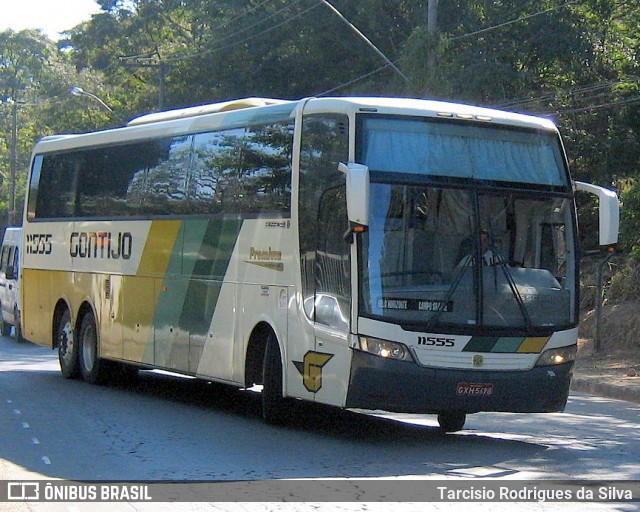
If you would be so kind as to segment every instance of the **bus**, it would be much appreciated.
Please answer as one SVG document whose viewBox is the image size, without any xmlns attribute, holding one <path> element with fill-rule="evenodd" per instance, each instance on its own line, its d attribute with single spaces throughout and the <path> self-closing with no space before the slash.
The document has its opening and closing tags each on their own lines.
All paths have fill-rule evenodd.
<svg viewBox="0 0 640 512">
<path fill-rule="evenodd" d="M 550 120 L 473 106 L 417 99 L 338 97 L 290 101 L 249 98 L 140 116 L 122 127 L 93 133 L 44 137 L 33 151 L 23 222 L 24 243 L 22 315 L 24 337 L 57 350 L 62 375 L 95 383 L 143 369 L 163 370 L 247 389 L 261 386 L 262 415 L 268 423 L 285 422 L 295 399 L 350 409 L 433 414 L 446 432 L 462 430 L 467 414 L 488 411 L 532 413 L 562 411 L 567 401 L 578 336 L 578 241 L 574 197 L 579 188 L 599 197 L 601 246 L 617 243 L 618 205 L 616 193 L 593 185 L 572 182 L 558 129 Z"/>
</svg>

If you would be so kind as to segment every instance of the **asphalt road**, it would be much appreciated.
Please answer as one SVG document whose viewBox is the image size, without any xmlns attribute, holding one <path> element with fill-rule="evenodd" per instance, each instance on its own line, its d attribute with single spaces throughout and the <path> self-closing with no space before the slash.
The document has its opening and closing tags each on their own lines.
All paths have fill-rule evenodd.
<svg viewBox="0 0 640 512">
<path fill-rule="evenodd" d="M 283 427 L 268 426 L 261 421 L 259 395 L 219 385 L 155 372 L 142 372 L 136 382 L 126 385 L 93 386 L 79 380 L 66 380 L 60 375 L 55 351 L 0 337 L 0 479 L 118 480 L 122 481 L 163 480 L 216 481 L 347 478 L 352 479 L 491 479 L 543 480 L 556 479 L 640 480 L 640 445 L 639 404 L 574 393 L 564 414 L 479 414 L 469 416 L 465 430 L 453 435 L 440 432 L 434 417 L 418 415 L 366 414 L 304 404 L 297 405 L 290 425 Z M 618 504 L 614 510 L 635 510 L 634 505 Z M 504 504 L 494 507 L 484 505 L 482 510 L 505 510 Z M 526 503 L 513 510 L 531 510 Z M 587 503 L 574 510 L 592 510 Z M 35 503 L 25 510 L 40 510 Z M 0 502 L 0 510 L 24 510 L 4 507 Z M 85 510 L 78 506 L 59 510 Z"/>
</svg>

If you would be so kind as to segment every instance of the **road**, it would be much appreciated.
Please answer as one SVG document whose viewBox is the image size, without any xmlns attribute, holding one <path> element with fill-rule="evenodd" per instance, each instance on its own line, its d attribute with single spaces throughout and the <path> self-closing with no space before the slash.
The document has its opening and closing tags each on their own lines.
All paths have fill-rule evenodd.
<svg viewBox="0 0 640 512">
<path fill-rule="evenodd" d="M 640 480 L 640 405 L 582 394 L 572 395 L 565 413 L 522 415 L 488 413 L 469 416 L 465 430 L 455 434 L 442 434 L 432 416 L 385 414 L 372 415 L 301 404 L 296 407 L 296 416 L 287 427 L 272 427 L 261 422 L 259 395 L 215 384 L 154 372 L 142 372 L 135 383 L 99 386 L 61 377 L 55 351 L 5 337 L 0 339 L 0 479 L 125 480 L 260 480 L 342 478 L 423 479 L 498 479 L 537 480 L 560 479 Z M 635 504 L 593 505 L 582 503 L 575 510 L 636 510 Z M 0 510 L 44 510 L 44 504 L 10 505 L 0 503 Z M 142 504 L 125 510 L 162 510 L 157 505 Z M 86 510 L 79 504 L 68 507 L 62 504 L 51 510 Z M 485 505 L 482 510 L 508 510 L 503 504 Z M 540 510 L 532 504 L 520 503 L 516 510 Z M 237 510 L 262 510 L 246 506 Z M 447 510 L 442 503 L 435 510 Z M 347 510 L 361 510 L 345 504 Z M 379 510 L 372 504 L 366 510 Z"/>
</svg>

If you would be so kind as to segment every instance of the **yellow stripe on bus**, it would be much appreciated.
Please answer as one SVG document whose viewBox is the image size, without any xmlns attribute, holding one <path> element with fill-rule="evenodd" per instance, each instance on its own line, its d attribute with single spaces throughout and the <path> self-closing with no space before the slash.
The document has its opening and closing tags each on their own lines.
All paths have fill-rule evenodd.
<svg viewBox="0 0 640 512">
<path fill-rule="evenodd" d="M 122 312 L 122 321 L 123 337 L 128 340 L 122 347 L 124 359 L 149 364 L 154 364 L 154 336 L 153 321 L 160 295 L 162 291 L 162 282 L 165 278 L 181 227 L 181 221 L 154 221 L 151 225 L 136 276 L 123 276 L 122 293 L 127 305 Z"/>
<path fill-rule="evenodd" d="M 525 339 L 516 352 L 520 353 L 540 353 L 550 338 L 548 337 L 530 337 Z"/>
<path fill-rule="evenodd" d="M 175 244 L 181 225 L 181 221 L 173 220 L 155 221 L 151 225 L 138 270 L 138 276 L 142 276 L 165 277 L 166 272 Z"/>
</svg>

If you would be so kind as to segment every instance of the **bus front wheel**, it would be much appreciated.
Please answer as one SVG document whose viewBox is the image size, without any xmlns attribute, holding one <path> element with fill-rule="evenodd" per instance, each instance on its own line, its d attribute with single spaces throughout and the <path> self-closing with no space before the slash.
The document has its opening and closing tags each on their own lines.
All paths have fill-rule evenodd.
<svg viewBox="0 0 640 512">
<path fill-rule="evenodd" d="M 90 312 L 85 314 L 82 320 L 79 335 L 79 362 L 82 375 L 85 381 L 94 384 L 101 383 L 105 372 L 103 366 L 104 362 L 98 357 L 98 338 L 94 314 Z"/>
<path fill-rule="evenodd" d="M 4 336 L 8 336 L 10 334 L 10 330 L 11 326 L 0 317 L 0 335 Z"/>
<path fill-rule="evenodd" d="M 267 337 L 263 363 L 263 369 L 262 410 L 263 419 L 270 424 L 283 424 L 285 415 L 285 399 L 283 396 L 283 374 L 282 361 L 279 346 L 276 338 L 273 332 L 270 332 Z"/>
<path fill-rule="evenodd" d="M 61 316 L 56 329 L 56 341 L 58 349 L 58 356 L 62 375 L 66 378 L 70 379 L 77 378 L 80 374 L 78 355 L 78 346 L 73 325 L 71 321 L 71 316 L 68 310 L 65 309 Z"/>
<path fill-rule="evenodd" d="M 466 419 L 466 415 L 464 412 L 456 411 L 451 411 L 440 413 L 437 418 L 440 428 L 445 432 L 455 432 L 463 429 Z"/>
</svg>

